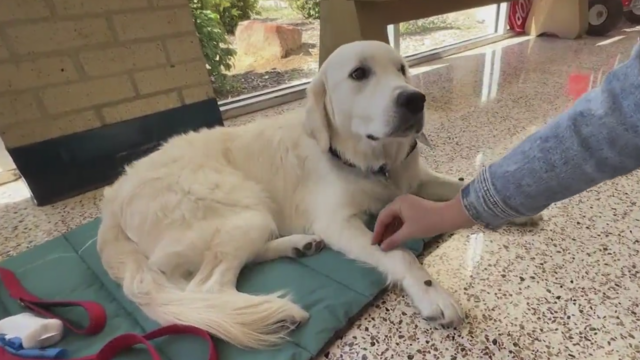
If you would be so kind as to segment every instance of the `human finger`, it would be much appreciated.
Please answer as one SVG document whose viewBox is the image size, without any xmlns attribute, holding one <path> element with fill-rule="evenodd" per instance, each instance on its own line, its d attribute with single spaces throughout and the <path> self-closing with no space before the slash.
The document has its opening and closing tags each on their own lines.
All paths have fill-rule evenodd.
<svg viewBox="0 0 640 360">
<path fill-rule="evenodd" d="M 372 240 L 372 244 L 380 244 L 384 240 L 384 236 L 388 226 L 392 224 L 398 215 L 397 205 L 393 202 L 388 205 L 380 212 L 378 216 L 375 224 L 374 229 Z"/>
<path fill-rule="evenodd" d="M 392 250 L 396 248 L 406 241 L 409 237 L 407 232 L 409 228 L 403 224 L 401 228 L 390 236 L 381 242 L 380 246 L 383 251 L 387 251 Z"/>
</svg>

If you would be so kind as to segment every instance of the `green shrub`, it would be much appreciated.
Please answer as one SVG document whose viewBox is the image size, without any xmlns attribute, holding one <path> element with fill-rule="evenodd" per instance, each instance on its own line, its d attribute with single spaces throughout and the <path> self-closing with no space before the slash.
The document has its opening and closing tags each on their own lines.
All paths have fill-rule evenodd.
<svg viewBox="0 0 640 360">
<path fill-rule="evenodd" d="M 457 29 L 456 24 L 446 15 L 440 15 L 440 16 L 400 23 L 400 30 L 401 34 L 406 35 L 421 34 L 425 34 L 436 31 L 442 30 L 453 29 Z"/>
<path fill-rule="evenodd" d="M 227 76 L 224 72 L 232 69 L 236 51 L 231 46 L 218 14 L 204 8 L 202 0 L 190 0 L 196 30 L 205 60 L 209 68 L 208 70 L 214 81 L 214 87 L 218 96 L 227 93 L 233 85 L 229 81 Z"/>
<path fill-rule="evenodd" d="M 290 7 L 296 12 L 301 15 L 304 19 L 313 20 L 320 20 L 320 0 L 287 0 Z"/>
<path fill-rule="evenodd" d="M 199 0 L 202 1 L 205 9 L 209 10 L 215 14 L 218 14 L 221 22 L 227 34 L 234 34 L 239 22 L 251 19 L 257 15 L 260 15 L 259 6 L 259 0 Z"/>
</svg>

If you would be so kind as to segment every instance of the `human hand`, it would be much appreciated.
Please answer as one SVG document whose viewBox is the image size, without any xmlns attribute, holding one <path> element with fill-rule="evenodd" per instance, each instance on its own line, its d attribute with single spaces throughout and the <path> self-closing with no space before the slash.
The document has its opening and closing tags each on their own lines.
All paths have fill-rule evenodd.
<svg viewBox="0 0 640 360">
<path fill-rule="evenodd" d="M 385 251 L 390 250 L 411 239 L 430 237 L 474 225 L 473 220 L 469 217 L 464 209 L 459 194 L 455 199 L 448 202 L 434 202 L 411 195 L 402 195 L 386 206 L 379 214 L 375 225 L 372 243 L 379 245 Z"/>
</svg>

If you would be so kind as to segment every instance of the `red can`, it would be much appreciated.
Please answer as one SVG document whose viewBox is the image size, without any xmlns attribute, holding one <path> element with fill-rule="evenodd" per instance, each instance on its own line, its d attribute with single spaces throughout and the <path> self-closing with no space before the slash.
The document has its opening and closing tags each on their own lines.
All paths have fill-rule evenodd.
<svg viewBox="0 0 640 360">
<path fill-rule="evenodd" d="M 525 33 L 525 28 L 528 16 L 532 6 L 532 0 L 513 0 L 509 5 L 509 10 L 508 25 L 510 29 L 519 34 Z"/>
</svg>

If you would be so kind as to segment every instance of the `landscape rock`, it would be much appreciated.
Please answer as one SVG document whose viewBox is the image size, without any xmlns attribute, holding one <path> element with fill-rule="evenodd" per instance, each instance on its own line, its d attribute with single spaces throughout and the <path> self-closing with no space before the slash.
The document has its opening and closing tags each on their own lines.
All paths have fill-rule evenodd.
<svg viewBox="0 0 640 360">
<path fill-rule="evenodd" d="M 302 32 L 299 28 L 288 25 L 252 20 L 239 23 L 235 35 L 235 44 L 239 56 L 249 56 L 257 60 L 275 60 L 284 58 L 288 56 L 293 52 L 301 47 L 302 43 Z"/>
</svg>

